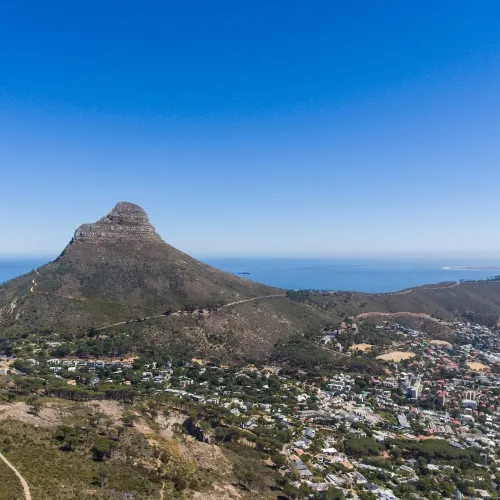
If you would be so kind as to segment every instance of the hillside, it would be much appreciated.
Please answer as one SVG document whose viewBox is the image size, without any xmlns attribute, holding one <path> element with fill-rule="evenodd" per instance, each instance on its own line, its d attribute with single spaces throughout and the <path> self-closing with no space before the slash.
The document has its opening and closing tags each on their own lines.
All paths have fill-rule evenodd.
<svg viewBox="0 0 500 500">
<path fill-rule="evenodd" d="M 82 335 L 91 328 L 101 329 L 110 325 L 123 326 L 133 323 L 135 328 L 143 331 L 146 338 L 164 345 L 174 343 L 182 346 L 186 340 L 198 348 L 203 345 L 211 352 L 224 351 L 229 344 L 237 354 L 261 355 L 269 351 L 277 340 L 291 333 L 300 332 L 310 320 L 319 328 L 327 321 L 327 315 L 315 312 L 311 307 L 293 302 L 285 297 L 285 291 L 253 282 L 213 268 L 168 245 L 156 232 L 143 209 L 131 203 L 121 202 L 116 205 L 110 213 L 95 223 L 82 225 L 75 232 L 74 237 L 56 260 L 30 273 L 0 285 L 0 334 L 10 337 L 27 333 L 54 332 L 76 335 Z"/>
<path fill-rule="evenodd" d="M 144 398 L 127 404 L 102 399 L 82 402 L 42 397 L 36 400 L 40 408 L 34 413 L 31 405 L 33 398 L 25 395 L 23 389 L 7 402 L 6 397 L 13 388 L 6 378 L 0 376 L 0 452 L 17 467 L 25 480 L 32 499 L 99 499 L 209 499 L 276 499 L 274 491 L 280 479 L 278 472 L 264 463 L 254 449 L 245 445 L 244 436 L 227 446 L 223 441 L 201 442 L 188 435 L 182 424 L 187 420 L 186 411 L 201 411 L 191 404 L 170 400 L 166 397 Z M 19 479 L 0 460 L 0 500 L 24 499 Z"/>
<path fill-rule="evenodd" d="M 393 318 L 416 327 L 424 326 L 447 335 L 454 333 L 448 324 L 460 318 L 487 324 L 495 324 L 500 316 L 500 282 L 447 283 L 416 288 L 388 294 L 371 294 L 351 292 L 316 293 L 307 291 L 289 292 L 250 281 L 211 267 L 168 245 L 155 230 L 143 209 L 131 203 L 120 202 L 107 215 L 94 223 L 80 226 L 63 252 L 55 261 L 0 286 L 0 338 L 17 338 L 28 335 L 59 334 L 69 339 L 82 338 L 91 330 L 112 336 L 121 332 L 129 332 L 135 338 L 126 345 L 137 352 L 153 348 L 161 348 L 192 355 L 210 355 L 222 358 L 263 360 L 273 357 L 277 349 L 282 352 L 284 344 L 307 331 L 316 331 L 350 317 L 370 322 Z"/>
<path fill-rule="evenodd" d="M 279 293 L 276 289 L 245 280 L 206 265 L 181 252 L 164 242 L 150 223 L 144 211 L 136 205 L 123 202 L 117 204 L 111 212 L 94 224 L 84 224 L 75 231 L 74 237 L 58 258 L 35 272 L 12 281 L 0 287 L 2 301 L 28 294 L 31 290 L 34 295 L 48 295 L 52 297 L 79 300 L 104 301 L 108 303 L 119 303 L 156 309 L 184 306 L 190 304 L 206 306 L 263 295 Z"/>
<path fill-rule="evenodd" d="M 306 291 L 292 292 L 288 294 L 292 299 L 337 316 L 345 315 L 363 320 L 373 319 L 379 317 L 394 317 L 418 320 L 427 323 L 433 323 L 445 326 L 449 323 L 457 320 L 477 322 L 488 325 L 495 325 L 500 317 L 500 280 L 454 283 L 444 283 L 413 288 L 398 292 L 373 294 L 353 292 L 341 292 L 319 293 Z"/>
</svg>

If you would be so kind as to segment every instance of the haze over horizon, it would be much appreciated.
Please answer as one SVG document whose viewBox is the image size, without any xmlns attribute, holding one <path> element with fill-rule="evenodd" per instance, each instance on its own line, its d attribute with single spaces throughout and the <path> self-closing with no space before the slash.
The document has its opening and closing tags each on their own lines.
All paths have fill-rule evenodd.
<svg viewBox="0 0 500 500">
<path fill-rule="evenodd" d="M 0 168 L 2 176 L 0 256 L 54 256 L 60 253 L 80 224 L 97 220 L 122 199 L 142 205 L 165 241 L 194 256 L 319 256 L 495 258 L 500 254 L 499 140 L 500 110 L 500 4 L 488 1 L 473 6 L 468 2 L 420 2 L 418 6 L 396 2 L 343 4 L 290 2 L 238 4 L 227 2 L 172 4 L 156 1 L 142 6 L 103 4 L 92 0 L 84 4 L 59 6 L 29 2 L 7 4 L 2 11 L 0 99 Z"/>
</svg>

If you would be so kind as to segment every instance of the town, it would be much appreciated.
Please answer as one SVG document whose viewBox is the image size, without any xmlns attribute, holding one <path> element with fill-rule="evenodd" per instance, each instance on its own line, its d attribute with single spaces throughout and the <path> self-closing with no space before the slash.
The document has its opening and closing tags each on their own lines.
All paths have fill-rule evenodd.
<svg viewBox="0 0 500 500">
<path fill-rule="evenodd" d="M 208 409 L 211 415 L 218 415 L 221 426 L 210 427 L 204 424 L 203 417 L 186 419 L 183 430 L 204 442 L 221 442 L 242 438 L 263 455 L 267 463 L 279 470 L 290 489 L 312 498 L 497 498 L 500 484 L 500 346 L 498 330 L 471 323 L 455 323 L 456 337 L 452 343 L 388 321 L 369 327 L 382 335 L 389 335 L 391 343 L 384 346 L 354 342 L 363 325 L 350 320 L 319 333 L 318 346 L 349 357 L 372 357 L 383 365 L 381 373 L 336 373 L 312 375 L 300 369 L 294 372 L 279 364 L 232 366 L 208 359 L 147 359 L 135 356 L 116 358 L 75 355 L 72 343 L 53 335 L 50 340 L 18 339 L 9 344 L 0 360 L 0 374 L 9 379 L 36 375 L 48 381 L 55 394 L 71 398 L 74 391 L 88 391 L 91 396 L 110 388 L 123 388 L 117 391 L 125 401 L 134 397 L 134 390 L 151 394 L 162 394 L 178 405 L 188 404 Z"/>
</svg>

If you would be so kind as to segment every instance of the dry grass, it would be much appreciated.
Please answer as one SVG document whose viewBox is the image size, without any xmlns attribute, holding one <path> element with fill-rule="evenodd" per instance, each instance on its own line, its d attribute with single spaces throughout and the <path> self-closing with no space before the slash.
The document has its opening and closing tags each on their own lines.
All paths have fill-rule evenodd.
<svg viewBox="0 0 500 500">
<path fill-rule="evenodd" d="M 371 344 L 361 343 L 359 344 L 355 344 L 350 347 L 351 350 L 367 351 L 372 350 L 370 349 L 374 346 Z"/>
<path fill-rule="evenodd" d="M 61 423 L 61 416 L 64 415 L 64 409 L 59 405 L 55 405 L 52 403 L 48 403 L 43 406 L 38 416 L 36 416 L 30 412 L 30 407 L 23 402 L 9 404 L 0 406 L 0 421 L 11 420 L 16 420 L 21 422 L 39 427 L 52 427 Z"/>
<path fill-rule="evenodd" d="M 398 362 L 408 359 L 409 359 L 415 356 L 415 353 L 411 352 L 401 351 L 391 351 L 391 352 L 383 354 L 377 357 L 377 359 L 379 359 L 383 361 Z"/>
<path fill-rule="evenodd" d="M 469 368 L 474 371 L 490 371 L 490 367 L 479 362 L 468 362 L 466 363 Z"/>
<path fill-rule="evenodd" d="M 123 415 L 123 406 L 116 401 L 104 400 L 93 400 L 88 402 L 85 406 L 99 411 L 104 414 L 107 418 L 111 419 L 115 424 L 119 422 Z"/>
<path fill-rule="evenodd" d="M 441 340 L 431 340 L 430 343 L 436 345 L 443 346 L 452 347 L 452 344 L 449 342 Z"/>
</svg>

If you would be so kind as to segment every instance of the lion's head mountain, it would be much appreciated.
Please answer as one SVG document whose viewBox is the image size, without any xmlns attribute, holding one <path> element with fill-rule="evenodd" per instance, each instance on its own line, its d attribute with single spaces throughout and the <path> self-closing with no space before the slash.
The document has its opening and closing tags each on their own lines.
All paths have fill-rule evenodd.
<svg viewBox="0 0 500 500">
<path fill-rule="evenodd" d="M 442 325 L 436 325 L 445 330 L 447 322 L 472 314 L 491 322 L 500 316 L 500 282 L 467 283 L 451 288 L 435 286 L 420 287 L 404 293 L 376 294 L 345 292 L 318 294 L 296 294 L 244 279 L 202 263 L 165 242 L 152 225 L 146 212 L 140 206 L 127 202 L 120 202 L 106 215 L 94 223 L 86 223 L 77 228 L 72 239 L 56 260 L 0 286 L 0 333 L 5 337 L 48 331 L 77 337 L 91 330 L 123 331 L 132 333 L 140 339 L 137 349 L 161 346 L 188 350 L 194 353 L 266 359 L 274 355 L 279 346 L 311 329 L 319 330 L 344 318 L 380 313 L 389 314 L 396 313 L 411 322 L 440 318 Z"/>
</svg>

